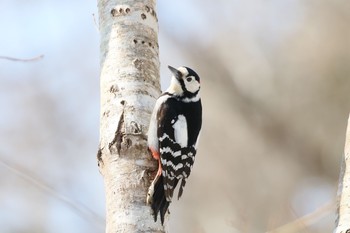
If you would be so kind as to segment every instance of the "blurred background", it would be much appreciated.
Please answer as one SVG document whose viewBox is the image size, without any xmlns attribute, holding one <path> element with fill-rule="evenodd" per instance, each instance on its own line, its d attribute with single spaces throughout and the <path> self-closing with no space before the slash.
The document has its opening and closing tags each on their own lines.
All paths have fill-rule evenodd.
<svg viewBox="0 0 350 233">
<path fill-rule="evenodd" d="M 159 34 L 162 86 L 163 91 L 169 83 L 170 74 L 166 67 L 186 65 L 197 71 L 201 75 L 204 122 L 197 160 L 182 199 L 171 206 L 170 233 L 224 233 L 228 232 L 259 233 L 275 229 L 310 213 L 316 213 L 317 217 L 294 225 L 290 231 L 283 228 L 281 232 L 331 232 L 335 219 L 333 202 L 335 198 L 346 126 L 350 105 L 349 91 L 350 87 L 350 2 L 341 0 L 283 0 L 253 0 L 237 1 L 180 0 L 170 2 L 158 1 Z M 104 232 L 104 192 L 103 181 L 98 171 L 96 157 L 99 133 L 99 33 L 95 22 L 98 18 L 96 1 L 10 0 L 1 0 L 0 5 L 0 55 L 18 58 L 30 58 L 44 55 L 43 59 L 30 62 L 17 62 L 0 58 L 0 230 L 5 233 L 55 233 Z"/>
</svg>

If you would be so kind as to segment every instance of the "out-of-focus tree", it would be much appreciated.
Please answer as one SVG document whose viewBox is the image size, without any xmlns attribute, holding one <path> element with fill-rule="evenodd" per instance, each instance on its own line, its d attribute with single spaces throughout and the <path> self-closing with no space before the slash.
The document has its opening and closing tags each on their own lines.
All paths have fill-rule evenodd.
<svg viewBox="0 0 350 233">
<path fill-rule="evenodd" d="M 338 209 L 336 214 L 337 216 L 336 223 L 336 227 L 333 233 L 346 233 L 350 232 L 350 116 L 349 114 L 348 124 L 346 132 L 346 137 L 343 157 L 342 160 L 340 176 L 339 182 L 338 193 Z"/>
<path fill-rule="evenodd" d="M 204 42 L 198 34 L 188 31 L 186 41 L 174 33 L 175 29 L 166 29 L 166 38 L 170 48 L 170 53 L 181 47 L 188 63 L 201 74 L 204 109 L 213 109 L 213 111 L 205 111 L 202 142 L 193 175 L 190 180 L 191 195 L 185 195 L 172 219 L 177 218 L 186 224 L 179 226 L 174 220 L 173 225 L 178 231 L 189 231 L 195 229 L 194 222 L 209 232 L 216 227 L 223 232 L 228 231 L 228 225 L 240 232 L 258 232 L 275 229 L 317 209 L 321 209 L 327 214 L 322 214 L 324 221 L 312 221 L 303 226 L 309 232 L 322 232 L 332 230 L 334 218 L 331 205 L 326 208 L 320 208 L 334 197 L 340 150 L 342 146 L 344 122 L 350 102 L 348 95 L 350 80 L 347 76 L 350 63 L 347 22 L 350 13 L 345 2 L 314 1 L 307 3 L 288 3 L 295 6 L 283 9 L 287 15 L 283 20 L 293 14 L 294 22 L 284 28 L 278 28 L 278 15 L 272 15 L 268 21 L 262 13 L 269 7 L 271 11 L 278 3 L 254 5 L 258 1 L 247 1 L 245 5 L 253 6 L 257 28 L 249 28 L 247 21 L 251 18 L 239 18 L 233 13 L 228 21 L 228 9 L 235 11 L 233 1 L 224 9 L 220 9 L 221 14 L 206 21 L 203 12 L 209 14 L 217 10 L 214 5 L 207 12 L 205 7 L 192 14 L 208 23 L 210 31 Z M 179 211 L 183 208 L 190 208 L 185 214 Z M 206 195 L 202 197 L 200 190 L 206 190 Z M 195 206 L 200 206 L 197 212 Z"/>
</svg>

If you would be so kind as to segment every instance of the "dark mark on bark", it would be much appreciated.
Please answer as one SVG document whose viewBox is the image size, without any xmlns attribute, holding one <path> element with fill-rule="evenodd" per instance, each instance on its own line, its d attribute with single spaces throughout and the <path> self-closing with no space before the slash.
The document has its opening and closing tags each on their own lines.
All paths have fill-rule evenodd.
<svg viewBox="0 0 350 233">
<path fill-rule="evenodd" d="M 142 126 L 140 126 L 134 121 L 133 120 L 130 124 L 132 128 L 134 134 L 137 134 L 142 133 Z"/>
<path fill-rule="evenodd" d="M 99 148 L 97 154 L 98 166 L 101 167 L 99 166 L 103 165 L 102 154 L 102 149 L 104 148 Z"/>
<path fill-rule="evenodd" d="M 110 14 L 114 17 L 125 16 L 125 15 L 130 13 L 131 11 L 131 9 L 127 7 L 127 8 L 117 7 L 118 8 L 113 8 L 110 13 L 112 13 Z"/>
<path fill-rule="evenodd" d="M 112 93 L 115 93 L 119 91 L 118 85 L 116 84 L 115 84 L 111 86 L 109 91 Z"/>
<path fill-rule="evenodd" d="M 147 135 L 144 134 L 142 129 L 142 125 L 140 125 L 134 121 L 133 120 L 130 124 L 132 132 L 131 131 L 130 135 L 138 136 L 142 139 L 147 141 Z"/>
<path fill-rule="evenodd" d="M 108 110 L 104 112 L 103 113 L 104 118 L 105 117 L 109 117 L 109 115 L 110 111 Z"/>
<path fill-rule="evenodd" d="M 117 128 L 114 139 L 109 144 L 109 150 L 111 151 L 112 146 L 115 144 L 117 151 L 118 155 L 120 155 L 121 146 L 124 134 L 125 134 L 123 127 L 124 123 L 124 109 L 123 109 L 121 114 L 120 117 Z M 121 104 L 124 105 L 124 101 L 121 101 Z"/>
<path fill-rule="evenodd" d="M 126 138 L 126 147 L 129 148 L 132 146 L 132 140 L 128 138 Z"/>
<path fill-rule="evenodd" d="M 116 16 L 117 11 L 115 10 L 117 9 L 112 9 L 111 12 L 111 14 L 113 17 Z"/>
</svg>

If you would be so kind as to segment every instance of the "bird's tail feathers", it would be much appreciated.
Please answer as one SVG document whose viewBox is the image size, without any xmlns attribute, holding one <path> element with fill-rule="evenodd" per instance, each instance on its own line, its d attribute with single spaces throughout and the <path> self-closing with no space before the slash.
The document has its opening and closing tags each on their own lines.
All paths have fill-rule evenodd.
<svg viewBox="0 0 350 233">
<path fill-rule="evenodd" d="M 178 193 L 178 201 L 182 195 L 183 191 L 183 189 L 186 183 L 186 179 L 182 179 Z"/>
<path fill-rule="evenodd" d="M 150 204 L 153 211 L 154 221 L 157 221 L 158 211 L 160 215 L 162 226 L 164 222 L 164 218 L 169 206 L 170 202 L 166 200 L 166 198 L 164 190 L 164 185 L 163 178 L 160 174 L 160 176 L 156 177 L 154 181 L 152 183 L 149 189 L 147 199 L 147 203 Z"/>
</svg>

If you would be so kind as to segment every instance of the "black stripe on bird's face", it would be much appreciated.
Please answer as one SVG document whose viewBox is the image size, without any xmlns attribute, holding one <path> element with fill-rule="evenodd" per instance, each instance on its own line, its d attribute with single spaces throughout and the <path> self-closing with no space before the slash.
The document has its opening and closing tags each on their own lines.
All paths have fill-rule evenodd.
<svg viewBox="0 0 350 233">
<path fill-rule="evenodd" d="M 189 74 L 185 77 L 193 76 L 198 83 L 200 83 L 200 79 L 198 75 L 195 71 L 188 67 L 184 67 L 187 69 L 188 73 Z"/>
</svg>

